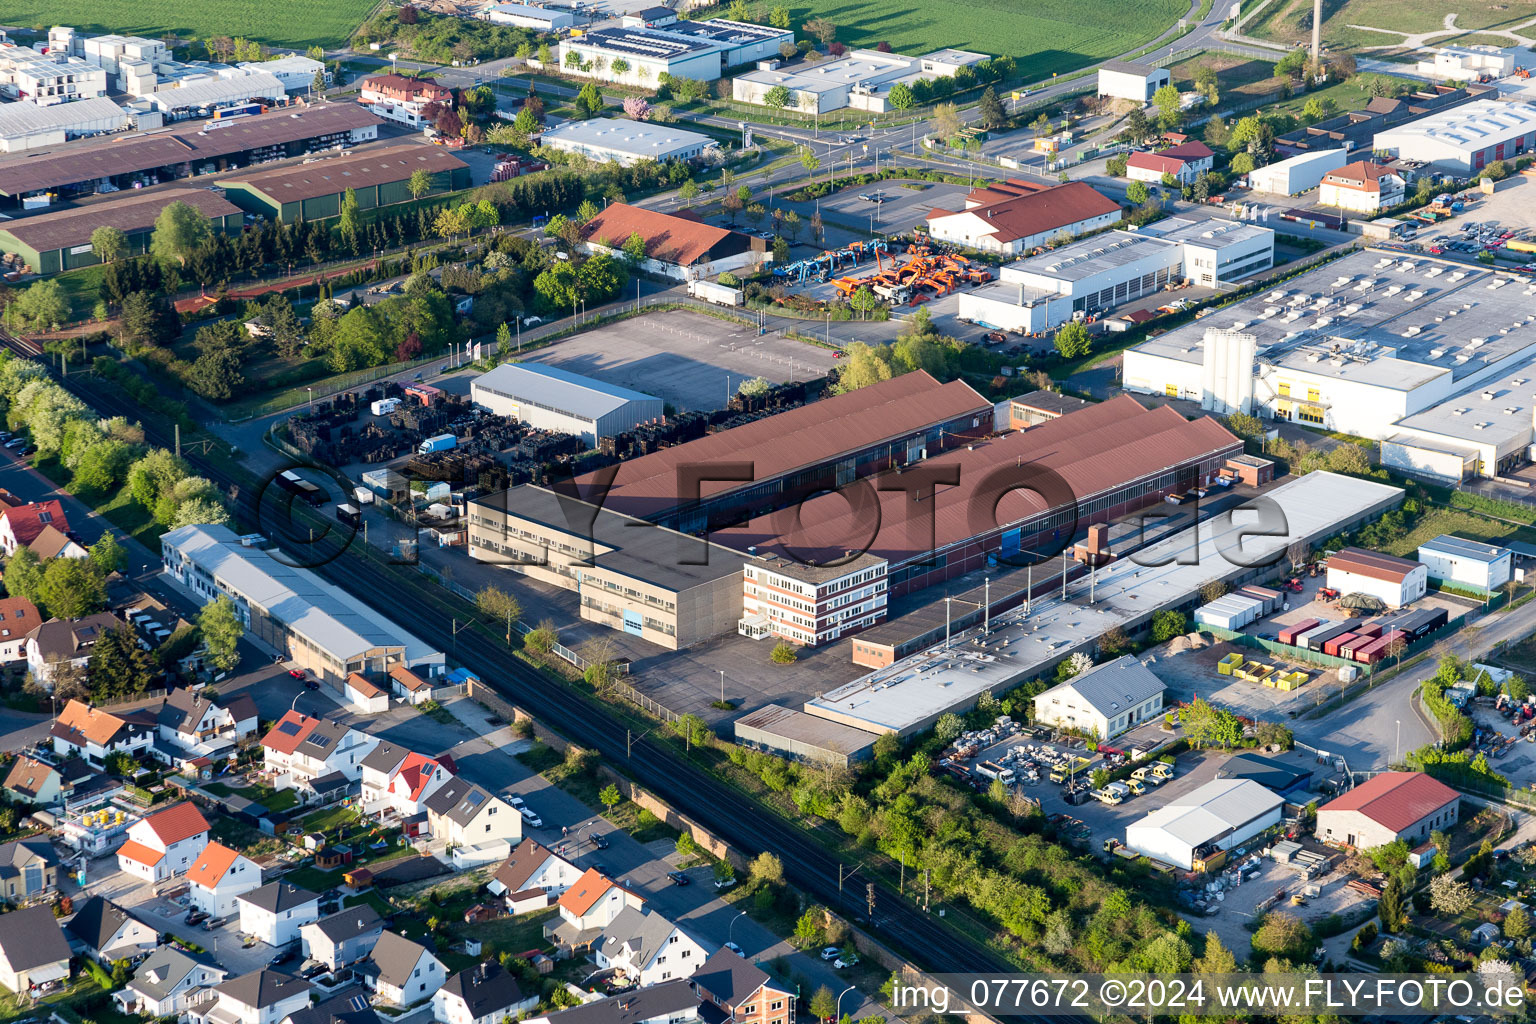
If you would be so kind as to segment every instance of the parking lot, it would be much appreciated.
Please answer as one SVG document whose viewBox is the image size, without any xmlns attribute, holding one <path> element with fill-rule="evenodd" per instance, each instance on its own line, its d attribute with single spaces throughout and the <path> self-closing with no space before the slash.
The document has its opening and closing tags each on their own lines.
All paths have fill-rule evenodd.
<svg viewBox="0 0 1536 1024">
<path fill-rule="evenodd" d="M 1522 175 L 1516 174 L 1499 182 L 1492 196 L 1479 196 L 1459 215 L 1432 227 L 1422 229 L 1413 240 L 1428 251 L 1438 247 L 1446 250 L 1445 255 L 1460 256 L 1474 256 L 1486 246 L 1498 244 L 1502 235 L 1508 233 L 1515 239 L 1529 239 L 1536 234 L 1536 183 Z"/>
<path fill-rule="evenodd" d="M 571 336 L 526 357 L 526 361 L 542 363 L 662 398 L 677 411 L 721 409 L 743 381 L 759 376 L 776 383 L 824 376 L 836 363 L 832 351 L 768 333 L 760 336 L 754 329 L 694 313 L 671 311 L 631 319 Z"/>
</svg>

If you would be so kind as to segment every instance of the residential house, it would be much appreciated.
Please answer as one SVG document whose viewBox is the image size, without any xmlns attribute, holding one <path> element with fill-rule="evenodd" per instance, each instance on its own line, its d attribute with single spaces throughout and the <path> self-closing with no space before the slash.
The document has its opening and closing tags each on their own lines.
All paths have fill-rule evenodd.
<svg viewBox="0 0 1536 1024">
<path fill-rule="evenodd" d="M 460 778 L 454 778 L 426 799 L 425 806 L 433 840 L 456 848 L 454 860 L 456 866 L 463 868 L 504 859 L 510 852 L 511 846 L 521 840 L 523 819 L 516 809 L 483 788 Z"/>
<path fill-rule="evenodd" d="M 287 882 L 275 881 L 236 898 L 240 912 L 240 930 L 272 946 L 284 947 L 299 940 L 301 927 L 319 920 L 319 895 Z"/>
<path fill-rule="evenodd" d="M 709 955 L 702 943 L 659 913 L 626 906 L 609 924 L 594 947 L 594 958 L 599 968 L 619 970 L 627 980 L 643 988 L 676 978 L 689 978 L 705 961 Z"/>
<path fill-rule="evenodd" d="M 388 674 L 394 694 L 413 705 L 418 705 L 434 698 L 435 690 L 430 682 L 403 666 L 397 665 L 391 668 Z"/>
<path fill-rule="evenodd" d="M 392 931 L 385 931 L 379 938 L 369 958 L 361 963 L 357 969 L 370 989 L 384 1002 L 399 1007 L 411 1006 L 428 999 L 444 984 L 446 977 L 445 965 L 425 946 Z"/>
<path fill-rule="evenodd" d="M 99 896 L 93 896 L 80 905 L 73 917 L 63 928 L 71 949 L 77 949 L 100 963 L 108 965 L 119 959 L 134 960 L 155 950 L 160 942 L 156 929 L 130 915 L 119 906 Z"/>
<path fill-rule="evenodd" d="M 46 501 L 7 507 L 0 511 L 0 549 L 7 558 L 15 554 L 18 547 L 31 545 L 47 526 L 52 526 L 66 533 L 70 530 L 61 501 L 54 499 Z"/>
<path fill-rule="evenodd" d="M 6 776 L 2 789 L 12 800 L 22 803 L 50 807 L 62 803 L 64 799 L 64 777 L 58 769 L 33 757 L 23 754 L 17 756 Z"/>
<path fill-rule="evenodd" d="M 56 674 L 64 667 L 84 672 L 94 646 L 106 632 L 124 627 L 123 621 L 110 612 L 101 612 L 83 618 L 70 620 L 53 619 L 34 627 L 26 639 L 26 659 L 29 670 L 39 685 L 48 690 L 52 689 Z"/>
<path fill-rule="evenodd" d="M 322 1001 L 284 1017 L 279 1024 L 381 1024 L 381 1017 L 372 1007 L 365 991 L 358 985 L 350 985 L 338 990 Z"/>
<path fill-rule="evenodd" d="M 19 597 L 0 598 L 0 664 L 27 660 L 27 636 L 42 620 L 34 604 L 26 599 Z"/>
<path fill-rule="evenodd" d="M 69 978 L 70 949 L 59 924 L 50 907 L 38 905 L 0 915 L 0 986 L 14 993 L 25 994 L 37 987 Z"/>
<path fill-rule="evenodd" d="M 353 672 L 347 676 L 343 688 L 343 696 L 352 709 L 361 714 L 375 714 L 387 711 L 389 704 L 389 695 L 361 674 Z"/>
<path fill-rule="evenodd" d="M 192 1011 L 193 1024 L 277 1024 L 285 1017 L 309 1006 L 311 987 L 306 981 L 271 969 L 264 968 L 239 977 L 225 981 L 215 987 L 213 1000 Z"/>
<path fill-rule="evenodd" d="M 1318 204 L 1324 206 L 1334 206 L 1344 210 L 1363 213 L 1377 213 L 1404 201 L 1406 193 L 1405 178 L 1384 166 L 1370 161 L 1354 161 L 1325 174 L 1319 187 Z"/>
<path fill-rule="evenodd" d="M 361 904 L 301 926 L 300 933 L 303 954 L 306 958 L 322 962 L 333 970 L 353 963 L 367 956 L 383 933 L 384 923 L 375 910 L 369 904 Z"/>
<path fill-rule="evenodd" d="M 365 813 L 372 815 L 380 813 L 388 807 L 388 794 L 390 783 L 398 769 L 412 753 L 408 747 L 382 739 L 360 763 L 361 806 Z"/>
<path fill-rule="evenodd" d="M 176 1017 L 216 997 L 212 988 L 226 980 L 227 971 L 205 955 L 194 955 L 176 947 L 167 945 L 155 949 L 138 967 L 125 987 L 112 994 L 120 1012 L 153 1018 Z"/>
<path fill-rule="evenodd" d="M 78 700 L 70 699 L 49 730 L 54 752 L 63 757 L 75 755 L 102 769 L 109 754 L 121 752 L 136 756 L 149 749 L 154 742 L 156 723 L 155 715 L 147 710 L 116 714 L 93 708 Z"/>
<path fill-rule="evenodd" d="M 509 911 L 516 914 L 546 907 L 552 899 L 557 898 L 573 885 L 582 875 L 582 870 L 569 861 L 553 852 L 532 838 L 524 838 L 514 848 L 486 886 L 492 894 L 504 897 Z"/>
<path fill-rule="evenodd" d="M 571 951 L 580 951 L 590 948 L 601 936 L 603 931 L 626 907 L 641 908 L 645 902 L 644 897 L 612 880 L 593 868 L 589 868 L 557 901 L 559 918 L 545 925 L 543 931 L 546 938 Z"/>
<path fill-rule="evenodd" d="M 453 91 L 427 78 L 414 78 L 391 73 L 364 79 L 360 84 L 358 102 L 368 106 L 377 115 L 415 128 L 431 123 L 435 115 L 430 108 L 453 109 Z"/>
<path fill-rule="evenodd" d="M 538 993 L 527 994 L 523 992 L 516 978 L 495 961 L 488 961 L 462 971 L 450 977 L 432 997 L 433 1017 L 439 1024 L 499 1024 L 504 1019 L 535 1008 L 539 1001 Z"/>
<path fill-rule="evenodd" d="M 592 1001 L 563 1011 L 527 1019 L 523 1024 L 681 1024 L 701 1020 L 700 1010 L 703 1002 L 688 980 L 675 979 L 652 987 L 639 989 Z"/>
<path fill-rule="evenodd" d="M 691 979 L 695 993 L 735 1024 L 789 1024 L 793 1019 L 795 993 L 774 980 L 758 967 L 727 949 L 722 948 L 709 957 Z"/>
<path fill-rule="evenodd" d="M 230 748 L 235 742 L 254 734 L 258 722 L 254 701 L 245 694 L 224 706 L 187 688 L 178 688 L 169 693 L 157 713 L 158 738 L 188 752 L 203 753 Z"/>
<path fill-rule="evenodd" d="M 1133 181 L 1161 182 L 1165 174 L 1171 175 L 1179 185 L 1193 184 L 1199 177 L 1212 169 L 1214 155 L 1212 150 L 1201 141 L 1189 141 L 1154 153 L 1144 152 L 1133 153 L 1128 156 L 1126 176 Z"/>
<path fill-rule="evenodd" d="M 277 788 L 297 788 L 321 794 L 360 780 L 362 761 L 379 742 L 377 738 L 328 719 L 308 716 L 290 709 L 262 739 L 266 770 L 273 775 L 273 785 Z"/>
<path fill-rule="evenodd" d="M 19 902 L 35 898 L 51 891 L 56 887 L 59 861 L 51 842 L 43 838 L 17 840 L 0 845 L 0 894 L 9 902 Z"/>
<path fill-rule="evenodd" d="M 55 525 L 49 524 L 43 527 L 34 540 L 27 545 L 39 559 L 44 561 L 55 558 L 63 558 L 80 559 L 88 557 L 87 549 L 72 539 Z"/>
<path fill-rule="evenodd" d="M 151 814 L 135 823 L 128 830 L 126 843 L 116 851 L 120 870 L 144 881 L 155 883 L 185 873 L 197 859 L 207 845 L 209 825 L 195 805 L 189 802 L 182 802 Z"/>
<path fill-rule="evenodd" d="M 432 758 L 411 751 L 402 761 L 392 774 L 384 791 L 385 813 L 392 812 L 402 818 L 416 814 L 423 810 L 429 797 L 454 778 L 452 762 Z"/>
<path fill-rule="evenodd" d="M 202 851 L 188 872 L 189 900 L 193 907 L 213 917 L 228 917 L 238 911 L 237 898 L 262 886 L 262 873 L 259 865 L 232 849 L 218 842 L 210 842 Z"/>
</svg>

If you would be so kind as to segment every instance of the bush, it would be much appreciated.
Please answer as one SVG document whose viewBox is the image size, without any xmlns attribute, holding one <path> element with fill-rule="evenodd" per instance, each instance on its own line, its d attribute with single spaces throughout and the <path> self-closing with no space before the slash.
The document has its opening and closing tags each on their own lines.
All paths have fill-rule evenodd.
<svg viewBox="0 0 1536 1024">
<path fill-rule="evenodd" d="M 796 662 L 798 657 L 796 649 L 793 645 L 781 639 L 770 652 L 770 660 L 776 664 L 786 665 Z"/>
</svg>

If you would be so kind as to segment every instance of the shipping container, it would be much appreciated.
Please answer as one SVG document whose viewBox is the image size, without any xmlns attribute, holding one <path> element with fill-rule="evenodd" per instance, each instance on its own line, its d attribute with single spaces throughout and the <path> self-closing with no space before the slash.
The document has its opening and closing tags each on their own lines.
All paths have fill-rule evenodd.
<svg viewBox="0 0 1536 1024">
<path fill-rule="evenodd" d="M 336 508 L 336 516 L 339 521 L 355 528 L 361 528 L 361 514 L 359 509 L 351 504 L 338 504 Z"/>
<path fill-rule="evenodd" d="M 1375 621 L 1361 625 L 1354 631 L 1364 637 L 1375 638 L 1381 635 L 1383 627 L 1380 621 Z"/>
<path fill-rule="evenodd" d="M 743 290 L 703 280 L 693 280 L 688 282 L 688 295 L 716 304 L 729 307 L 740 307 L 743 303 Z"/>
<path fill-rule="evenodd" d="M 1348 632 L 1328 639 L 1323 646 L 1323 653 L 1329 656 L 1341 657 L 1341 647 L 1348 642 L 1359 638 L 1357 633 Z"/>
<path fill-rule="evenodd" d="M 1357 651 L 1375 641 L 1375 637 L 1356 634 L 1354 638 L 1339 645 L 1337 656 L 1349 660 L 1354 660 Z"/>
<path fill-rule="evenodd" d="M 1256 586 L 1246 586 L 1240 589 L 1237 593 L 1263 601 L 1264 610 L 1261 616 L 1266 616 L 1278 610 L 1283 602 L 1285 596 L 1277 590 Z"/>
<path fill-rule="evenodd" d="M 1329 622 L 1320 627 L 1305 634 L 1298 645 L 1311 650 L 1321 650 L 1326 642 L 1336 637 L 1353 631 L 1355 626 L 1359 625 L 1359 620 L 1353 619 L 1346 619 L 1341 621 Z"/>
<path fill-rule="evenodd" d="M 1293 625 L 1282 628 L 1278 634 L 1279 642 L 1289 645 L 1295 645 L 1297 637 L 1321 624 L 1317 619 L 1309 618 Z"/>
</svg>

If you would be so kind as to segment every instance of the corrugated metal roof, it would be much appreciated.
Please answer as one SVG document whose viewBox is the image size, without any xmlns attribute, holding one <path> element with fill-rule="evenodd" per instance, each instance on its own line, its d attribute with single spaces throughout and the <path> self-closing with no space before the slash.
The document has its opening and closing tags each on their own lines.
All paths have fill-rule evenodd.
<svg viewBox="0 0 1536 1024">
<path fill-rule="evenodd" d="M 351 156 L 335 156 L 305 164 L 221 179 L 220 185 L 244 185 L 260 192 L 279 202 L 292 202 L 344 192 L 348 188 L 364 188 L 408 179 L 414 171 L 420 169 L 435 173 L 468 167 L 465 163 L 440 148 L 412 143 L 358 152 Z"/>
<path fill-rule="evenodd" d="M 1373 821 L 1395 832 L 1402 832 L 1446 805 L 1460 799 L 1456 791 L 1425 774 L 1412 772 L 1383 772 L 1321 807 L 1318 811 L 1358 811 Z"/>
<path fill-rule="evenodd" d="M 184 202 L 208 217 L 221 217 L 240 214 L 240 210 L 216 192 L 198 188 L 176 188 L 146 193 L 130 192 L 108 200 L 37 216 L 21 218 L 0 223 L 0 230 L 39 252 L 88 244 L 92 233 L 97 227 L 110 226 L 130 233 L 151 229 L 161 210 L 175 202 Z"/>
<path fill-rule="evenodd" d="M 1327 565 L 1328 569 L 1396 583 L 1402 583 L 1411 572 L 1419 567 L 1420 563 L 1406 559 L 1354 547 L 1349 547 L 1340 550 L 1328 558 Z"/>
<path fill-rule="evenodd" d="M 0 103 L 0 137 L 18 137 L 62 128 L 66 129 L 106 120 L 115 121 L 118 127 L 126 123 L 127 115 L 114 101 L 103 97 L 91 97 L 66 103 L 43 106 L 27 101 Z"/>
<path fill-rule="evenodd" d="M 974 215 L 993 227 L 992 236 L 998 242 L 1008 242 L 1068 228 L 1076 224 L 1121 211 L 1118 204 L 1084 182 L 1070 182 L 1023 196 L 956 212 L 934 209 L 925 218 L 930 223 L 953 216 Z"/>
<path fill-rule="evenodd" d="M 535 399 L 542 405 L 582 418 L 596 420 L 632 402 L 660 403 L 661 399 L 616 385 L 609 384 L 555 367 L 533 363 L 504 363 L 474 379 L 471 389 L 484 388 L 501 395 L 531 401 Z"/>
<path fill-rule="evenodd" d="M 1450 535 L 1441 535 L 1420 546 L 1420 551 L 1427 551 L 1442 553 L 1458 558 L 1489 564 L 1499 561 L 1511 555 L 1511 549 L 1485 542 L 1478 542 Z"/>
<path fill-rule="evenodd" d="M 1282 805 L 1283 799 L 1258 783 L 1245 779 L 1222 779 L 1213 781 L 1171 801 L 1127 828 L 1127 844 L 1134 848 L 1133 832 L 1140 830 L 1161 830 L 1191 848 L 1197 848 L 1231 830 L 1239 828 Z"/>
</svg>

